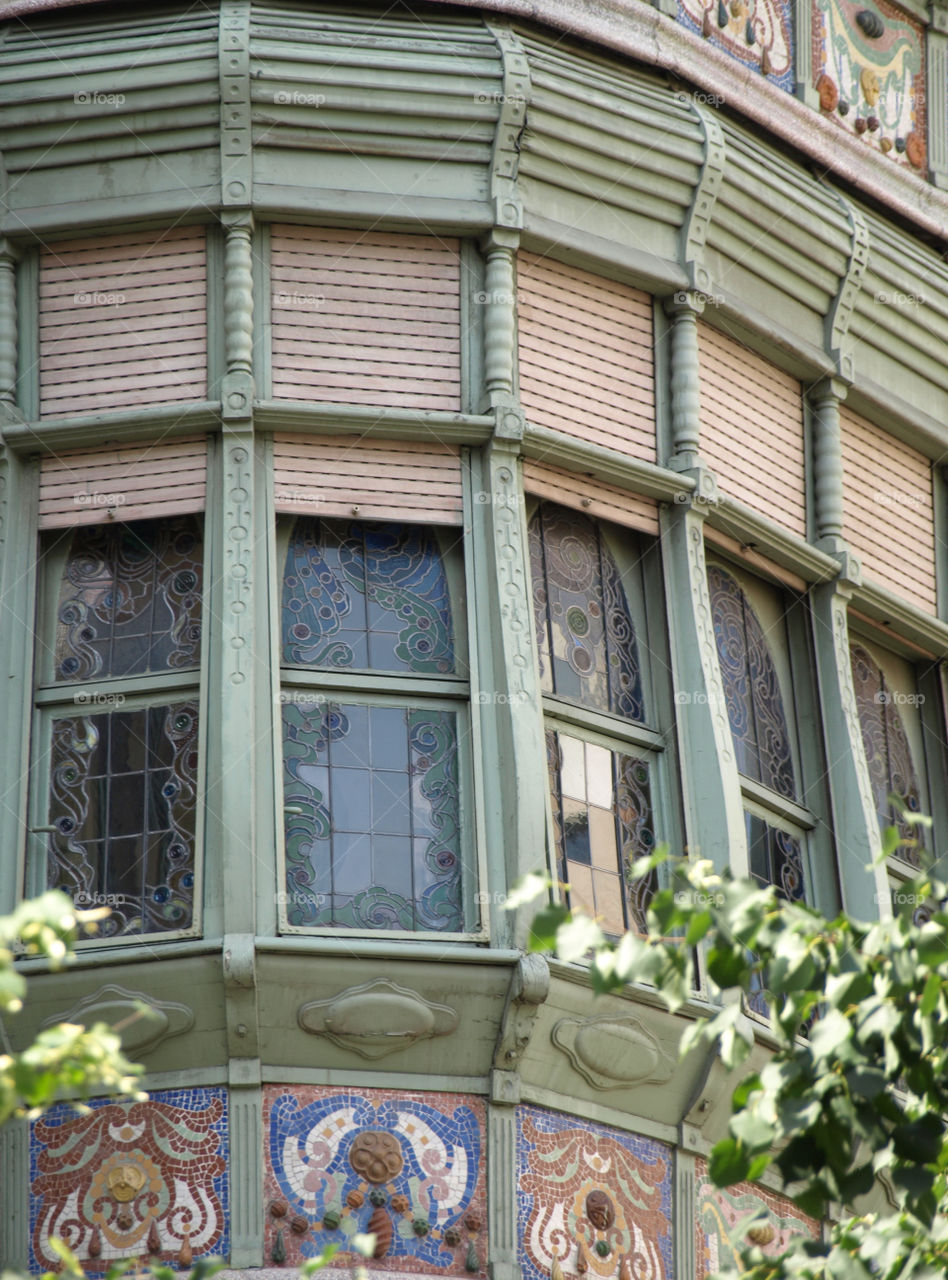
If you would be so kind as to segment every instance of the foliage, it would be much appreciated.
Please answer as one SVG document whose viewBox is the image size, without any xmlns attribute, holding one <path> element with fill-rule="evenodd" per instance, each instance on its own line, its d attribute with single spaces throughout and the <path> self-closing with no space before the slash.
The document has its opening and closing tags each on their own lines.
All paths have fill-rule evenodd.
<svg viewBox="0 0 948 1280">
<path fill-rule="evenodd" d="M 723 1187 L 776 1170 L 787 1193 L 808 1215 L 839 1218 L 824 1242 L 798 1238 L 780 1258 L 767 1258 L 758 1250 L 743 1251 L 744 1274 L 752 1280 L 920 1280 L 948 1276 L 948 927 L 948 886 L 921 872 L 900 887 L 891 920 L 863 923 L 842 914 L 830 921 L 803 903 L 786 902 L 774 887 L 714 874 L 710 863 L 670 859 L 664 850 L 635 864 L 633 876 L 643 876 L 667 861 L 669 884 L 652 898 L 648 937 L 628 933 L 615 943 L 606 939 L 596 923 L 552 902 L 534 918 L 530 946 L 574 961 L 592 953 L 589 972 L 596 992 L 609 992 L 632 982 L 653 984 L 668 1007 L 689 1019 L 681 1043 L 681 1054 L 702 1046 L 715 1049 L 726 1067 L 741 1077 L 733 1091 L 728 1135 L 710 1151 L 709 1170 L 714 1183 Z M 755 1043 L 755 1023 L 745 1012 L 749 998 L 769 1006 L 772 1057 L 758 1073 L 743 1067 Z M 714 1008 L 705 1018 L 694 1011 L 696 949 L 700 949 Z M 857 1212 L 852 1205 L 870 1192 L 890 1212 Z M 886 855 L 898 845 L 898 832 L 887 832 Z M 536 895 L 535 877 L 514 902 Z"/>
<path fill-rule="evenodd" d="M 93 1094 L 136 1094 L 136 1079 L 143 1069 L 123 1057 L 119 1034 L 102 1022 L 89 1028 L 69 1023 L 59 1023 L 41 1030 L 29 1048 L 17 1053 L 11 1051 L 2 1018 L 21 1012 L 27 980 L 14 967 L 14 957 L 44 956 L 57 968 L 67 963 L 81 928 L 94 928 L 103 911 L 76 912 L 72 901 L 60 892 L 49 892 L 38 898 L 21 903 L 12 914 L 0 918 L 0 1027 L 5 1051 L 0 1056 L 0 1126 L 13 1115 L 37 1116 L 60 1097 L 86 1098 Z"/>
</svg>

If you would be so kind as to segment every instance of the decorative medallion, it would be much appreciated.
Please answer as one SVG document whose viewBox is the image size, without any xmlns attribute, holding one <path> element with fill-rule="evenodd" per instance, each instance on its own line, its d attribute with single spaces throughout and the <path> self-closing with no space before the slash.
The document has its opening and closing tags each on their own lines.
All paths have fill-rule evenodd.
<svg viewBox="0 0 948 1280">
<path fill-rule="evenodd" d="M 521 1269 L 525 1280 L 549 1280 L 557 1271 L 563 1280 L 582 1275 L 597 1280 L 665 1280 L 673 1274 L 671 1234 L 672 1198 L 672 1150 L 661 1143 L 570 1116 L 522 1106 L 517 1111 L 518 1229 Z"/>
<path fill-rule="evenodd" d="M 572 1017 L 560 1019 L 555 1025 L 551 1034 L 552 1042 L 568 1056 L 573 1067 L 595 1088 L 604 1090 L 648 1083 L 663 1083 L 671 1077 L 675 1064 L 655 1038 L 635 1016 L 598 1015 L 586 1018 Z"/>
<path fill-rule="evenodd" d="M 480 1098 L 446 1094 L 405 1094 L 373 1089 L 356 1094 L 315 1087 L 286 1090 L 272 1085 L 265 1090 L 266 1192 L 270 1204 L 266 1255 L 271 1261 L 296 1266 L 332 1242 L 346 1249 L 354 1233 L 372 1233 L 376 1239 L 375 1256 L 388 1271 L 424 1271 L 442 1275 L 474 1275 L 486 1266 L 486 1172 L 484 1103 Z"/>
<path fill-rule="evenodd" d="M 926 121 L 925 36 L 923 26 L 913 17 L 887 0 L 875 0 L 870 8 L 853 0 L 813 0 L 814 81 L 822 110 L 865 142 L 903 165 L 924 171 L 927 162 L 925 145 Z"/>
<path fill-rule="evenodd" d="M 315 1035 L 323 1035 L 342 1048 L 353 1050 L 365 1058 L 376 1059 L 412 1046 L 417 1041 L 450 1034 L 458 1027 L 458 1013 L 450 1007 L 429 1001 L 416 992 L 385 979 L 376 979 L 364 984 L 347 989 L 327 999 L 305 1003 L 298 1011 L 298 1023 L 303 1030 Z"/>
<path fill-rule="evenodd" d="M 53 1015 L 43 1023 L 44 1027 L 65 1021 L 89 1026 L 102 1021 L 119 1033 L 123 1051 L 140 1056 L 155 1049 L 164 1040 L 189 1030 L 194 1025 L 194 1013 L 187 1005 L 174 1002 L 156 1000 L 142 992 L 131 991 L 112 983 L 99 988 L 96 992 L 84 997 L 65 1012 Z"/>
<path fill-rule="evenodd" d="M 61 1237 L 92 1275 L 105 1270 L 113 1260 L 151 1255 L 183 1266 L 182 1258 L 228 1253 L 227 1138 L 226 1090 L 213 1087 L 153 1093 L 147 1102 L 93 1101 L 89 1113 L 79 1116 L 72 1107 L 61 1103 L 32 1125 L 30 1245 L 32 1266 L 39 1270 L 55 1269 L 59 1263 L 48 1242 L 52 1236 Z"/>
</svg>

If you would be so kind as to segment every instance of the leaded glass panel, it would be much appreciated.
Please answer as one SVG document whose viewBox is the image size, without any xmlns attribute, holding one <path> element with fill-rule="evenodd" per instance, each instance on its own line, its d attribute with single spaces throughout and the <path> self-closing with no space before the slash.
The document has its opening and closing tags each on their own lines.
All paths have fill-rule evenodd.
<svg viewBox="0 0 948 1280">
<path fill-rule="evenodd" d="M 200 644 L 202 548 L 199 526 L 191 516 L 164 521 L 142 521 L 119 525 L 96 525 L 74 532 L 62 577 L 58 603 L 54 677 L 56 681 L 96 679 L 181 669 L 198 664 Z"/>
<path fill-rule="evenodd" d="M 283 706 L 286 876 L 286 911 L 289 924 L 302 926 L 459 932 L 462 928 L 457 725 L 455 713 L 442 710 L 327 702 L 318 695 L 302 695 Z"/>
<path fill-rule="evenodd" d="M 604 931 L 617 936 L 631 926 L 645 933 L 647 905 L 657 886 L 653 878 L 628 882 L 627 871 L 632 862 L 650 852 L 654 846 L 648 766 L 644 761 L 550 729 L 546 734 L 556 847 L 561 878 L 570 885 L 570 904 L 600 919 Z"/>
<path fill-rule="evenodd" d="M 707 570 L 714 629 L 732 738 L 739 772 L 788 798 L 795 798 L 796 786 L 788 726 L 776 668 L 762 627 L 744 592 L 734 578 L 720 567 L 712 565 Z"/>
<path fill-rule="evenodd" d="M 286 556 L 282 603 L 283 663 L 323 668 L 407 672 L 435 675 L 453 673 L 456 667 L 453 626 L 447 578 L 437 542 L 431 532 L 419 526 L 354 522 L 341 525 L 308 518 L 296 521 Z"/>
<path fill-rule="evenodd" d="M 644 721 L 644 704 L 635 630 L 617 565 L 596 524 L 583 514 L 543 502 L 529 525 L 529 544 L 542 690 L 579 701 L 588 707 L 614 713 L 638 722 Z"/>
<path fill-rule="evenodd" d="M 762 818 L 745 810 L 745 822 L 747 837 L 750 874 L 763 883 L 774 885 L 782 897 L 792 901 L 803 900 L 805 895 L 802 854 L 799 840 L 787 831 L 770 825 Z"/>
<path fill-rule="evenodd" d="M 78 906 L 108 905 L 113 912 L 97 931 L 105 937 L 186 929 L 193 918 L 195 825 L 198 754 L 198 709 L 195 701 L 131 710 L 123 707 L 108 713 L 57 718 L 52 724 L 49 824 L 57 829 L 49 840 L 48 885 L 68 893 Z"/>
<path fill-rule="evenodd" d="M 916 842 L 919 830 L 906 821 L 890 797 L 897 796 L 909 812 L 920 812 L 920 790 L 908 741 L 893 691 L 889 688 L 882 670 L 863 647 L 854 644 L 851 648 L 852 672 L 863 743 L 879 820 L 882 827 L 896 826 L 905 841 Z M 919 866 L 919 851 L 910 844 L 899 849 L 899 857 Z"/>
</svg>

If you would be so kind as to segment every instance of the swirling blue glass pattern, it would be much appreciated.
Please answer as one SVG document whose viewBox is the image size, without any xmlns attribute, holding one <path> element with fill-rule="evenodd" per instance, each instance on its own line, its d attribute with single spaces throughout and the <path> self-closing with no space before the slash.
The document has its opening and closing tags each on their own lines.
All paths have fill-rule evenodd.
<svg viewBox="0 0 948 1280">
<path fill-rule="evenodd" d="M 433 533 L 419 526 L 354 522 L 340 525 L 305 517 L 295 522 L 285 562 L 282 603 L 282 643 L 284 664 L 324 668 L 409 672 L 434 675 L 453 673 L 456 666 L 453 625 L 447 577 Z"/>
<path fill-rule="evenodd" d="M 610 712 L 638 722 L 644 721 L 645 712 L 636 635 L 619 570 L 596 525 L 589 517 L 550 503 L 541 503 L 528 528 L 541 683 L 543 690 L 580 701 L 587 707 Z"/>
<path fill-rule="evenodd" d="M 797 792 L 787 719 L 775 665 L 761 625 L 743 590 L 732 576 L 719 566 L 712 565 L 707 569 L 713 623 L 731 733 L 739 772 L 788 798 L 794 798 Z"/>
<path fill-rule="evenodd" d="M 202 556 L 200 526 L 192 516 L 162 521 L 142 521 L 119 525 L 97 525 L 77 530 L 73 535 L 60 586 L 55 657 L 55 680 L 70 681 L 190 668 L 198 663 L 201 632 L 201 594 Z"/>
<path fill-rule="evenodd" d="M 458 932 L 462 929 L 457 726 L 454 712 L 326 701 L 319 695 L 300 694 L 283 706 L 286 879 L 286 912 L 289 925 L 301 926 Z"/>
</svg>

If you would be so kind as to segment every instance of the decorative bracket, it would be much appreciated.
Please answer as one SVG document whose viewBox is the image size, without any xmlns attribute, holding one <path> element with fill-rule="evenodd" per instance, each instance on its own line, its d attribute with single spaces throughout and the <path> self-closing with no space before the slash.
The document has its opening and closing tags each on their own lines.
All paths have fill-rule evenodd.
<svg viewBox="0 0 948 1280">
<path fill-rule="evenodd" d="M 544 957 L 534 954 L 521 955 L 512 973 L 494 1055 L 494 1066 L 497 1071 L 516 1072 L 531 1038 L 540 1006 L 548 997 L 550 986 L 549 965 Z"/>
<path fill-rule="evenodd" d="M 726 149 L 723 131 L 713 115 L 690 98 L 687 103 L 700 121 L 704 139 L 704 162 L 681 233 L 682 264 L 688 275 L 690 289 L 712 296 L 712 276 L 702 262 L 708 232 L 723 179 L 726 160 Z"/>
<path fill-rule="evenodd" d="M 519 230 L 523 224 L 523 211 L 517 188 L 520 138 L 525 125 L 527 108 L 531 97 L 531 83 L 528 59 L 521 43 L 509 27 L 503 24 L 487 22 L 487 27 L 500 49 L 503 70 L 501 90 L 496 96 L 500 109 L 496 124 L 491 160 L 491 197 L 494 208 L 494 225 Z"/>
<path fill-rule="evenodd" d="M 255 963 L 255 940 L 252 934 L 227 934 L 223 941 L 223 973 L 226 997 L 228 1048 L 231 1058 L 256 1058 L 259 1052 L 258 1037 L 257 981 Z"/>
<path fill-rule="evenodd" d="M 221 0 L 219 37 L 220 113 L 221 202 L 223 207 L 249 207 L 252 199 L 252 148 L 249 45 L 250 19 L 250 0 Z"/>
<path fill-rule="evenodd" d="M 851 232 L 850 253 L 834 300 L 824 322 L 824 338 L 827 352 L 835 363 L 838 376 L 850 383 L 855 379 L 853 354 L 843 348 L 868 263 L 871 244 L 868 226 L 861 212 L 839 193 L 835 192 L 836 198 L 847 215 Z"/>
</svg>

